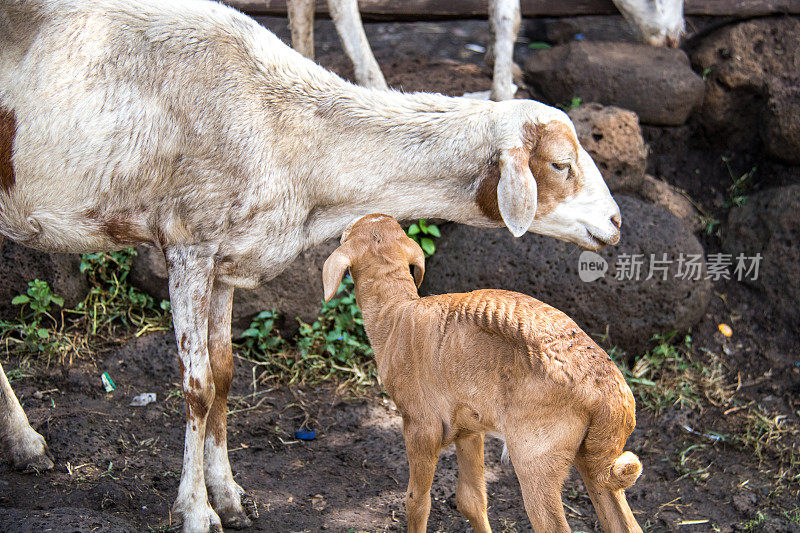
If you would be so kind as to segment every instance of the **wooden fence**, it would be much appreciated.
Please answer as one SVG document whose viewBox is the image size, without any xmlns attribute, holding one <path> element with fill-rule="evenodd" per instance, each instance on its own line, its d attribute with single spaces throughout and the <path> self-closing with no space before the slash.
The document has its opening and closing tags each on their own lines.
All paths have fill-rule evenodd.
<svg viewBox="0 0 800 533">
<path fill-rule="evenodd" d="M 485 18 L 487 13 L 487 0 L 359 0 L 359 8 L 364 19 L 379 20 L 423 20 L 457 18 Z M 685 0 L 685 15 L 696 15 L 750 17 L 777 14 L 800 14 L 800 0 Z M 521 9 L 524 17 L 553 17 L 614 14 L 618 12 L 610 0 L 521 0 Z M 222 0 L 226 3 L 251 15 L 286 15 L 286 0 Z M 320 15 L 328 16 L 326 0 L 317 0 L 316 12 Z"/>
</svg>

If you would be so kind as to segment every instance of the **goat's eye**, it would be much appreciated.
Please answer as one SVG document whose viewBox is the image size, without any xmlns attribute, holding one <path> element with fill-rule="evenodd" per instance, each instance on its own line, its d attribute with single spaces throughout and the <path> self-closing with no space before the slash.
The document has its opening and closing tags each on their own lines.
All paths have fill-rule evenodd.
<svg viewBox="0 0 800 533">
<path fill-rule="evenodd" d="M 551 163 L 551 165 L 556 171 L 561 172 L 562 172 L 570 167 L 569 163 L 562 163 L 555 162 Z"/>
</svg>

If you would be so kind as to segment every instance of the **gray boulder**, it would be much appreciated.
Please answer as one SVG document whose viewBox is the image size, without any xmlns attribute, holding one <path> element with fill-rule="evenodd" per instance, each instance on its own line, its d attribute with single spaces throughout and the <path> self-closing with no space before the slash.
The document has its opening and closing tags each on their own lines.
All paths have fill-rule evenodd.
<svg viewBox="0 0 800 533">
<path fill-rule="evenodd" d="M 574 41 L 569 43 L 534 52 L 526 64 L 526 82 L 533 86 L 552 103 L 570 102 L 573 97 L 579 97 L 586 101 L 618 106 L 636 112 L 642 123 L 671 126 L 683 124 L 693 110 L 702 103 L 704 86 L 702 78 L 692 71 L 688 58 L 682 50 L 647 46 L 642 44 Z"/>
<path fill-rule="evenodd" d="M 774 158 L 793 164 L 800 164 L 800 124 L 797 119 L 800 107 L 800 19 L 791 16 L 751 20 L 722 28 L 704 39 L 692 54 L 692 61 L 696 69 L 706 73 L 706 87 L 702 114 L 704 125 L 722 139 L 729 148 L 749 147 L 761 140 Z"/>
<path fill-rule="evenodd" d="M 597 103 L 588 103 L 569 111 L 569 116 L 573 121 L 581 144 L 593 158 L 612 193 L 627 191 L 634 192 L 639 190 L 645 175 L 647 152 L 637 116 L 634 112 L 613 106 L 605 107 Z"/>
<path fill-rule="evenodd" d="M 437 251 L 428 261 L 426 277 L 421 289 L 424 294 L 468 291 L 483 288 L 501 288 L 525 293 L 561 309 L 591 334 L 603 334 L 608 330 L 609 340 L 634 355 L 647 348 L 648 342 L 654 334 L 690 328 L 702 318 L 711 296 L 711 282 L 705 279 L 691 280 L 678 277 L 678 259 L 680 255 L 699 255 L 699 276 L 705 278 L 705 263 L 702 258 L 703 248 L 688 228 L 668 211 L 632 197 L 617 196 L 623 218 L 623 236 L 619 245 L 605 248 L 598 255 L 583 254 L 575 245 L 532 234 L 515 240 L 506 229 L 486 230 L 451 224 L 446 226 L 437 244 Z M 606 274 L 593 281 L 582 281 L 578 260 L 588 260 L 609 265 Z M 658 270 L 648 279 L 651 253 L 658 259 L 667 254 L 666 277 Z M 625 279 L 636 275 L 625 266 L 633 254 L 642 254 L 643 262 L 639 279 Z M 583 268 L 584 278 L 589 279 L 589 268 Z"/>
<path fill-rule="evenodd" d="M 79 272 L 80 256 L 72 254 L 48 254 L 5 240 L 0 251 L 0 273 L 0 318 L 7 319 L 19 317 L 20 308 L 11 304 L 13 297 L 26 292 L 29 282 L 35 279 L 46 281 L 54 292 L 65 299 L 65 307 L 71 307 L 77 304 L 86 296 L 88 285 L 85 277 Z"/>
<path fill-rule="evenodd" d="M 236 290 L 234 299 L 233 318 L 234 331 L 240 331 L 249 326 L 251 318 L 263 310 L 278 309 L 282 318 L 279 324 L 281 334 L 285 337 L 291 337 L 298 329 L 297 317 L 306 322 L 313 321 L 319 315 L 323 297 L 321 273 L 323 263 L 339 243 L 335 240 L 331 240 L 301 254 L 281 275 L 264 285 L 254 290 Z M 137 249 L 138 254 L 133 263 L 131 271 L 131 282 L 145 292 L 161 299 L 169 299 L 167 276 L 163 255 L 158 250 L 144 247 Z"/>
<path fill-rule="evenodd" d="M 741 280 L 761 294 L 759 310 L 755 315 L 761 326 L 770 331 L 774 330 L 780 333 L 776 338 L 796 338 L 797 334 L 790 336 L 787 332 L 796 332 L 800 314 L 800 247 L 800 184 L 767 190 L 751 195 L 743 206 L 731 210 L 724 233 L 723 249 L 735 259 L 740 253 L 747 257 L 761 256 L 757 279 L 751 273 Z M 797 354 L 797 344 L 790 348 Z"/>
</svg>

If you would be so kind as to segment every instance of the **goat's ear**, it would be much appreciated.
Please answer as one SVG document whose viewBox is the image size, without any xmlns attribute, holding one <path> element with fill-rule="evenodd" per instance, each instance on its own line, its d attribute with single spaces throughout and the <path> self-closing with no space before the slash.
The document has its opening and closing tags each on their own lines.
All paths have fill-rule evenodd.
<svg viewBox="0 0 800 533">
<path fill-rule="evenodd" d="M 411 240 L 412 247 L 411 256 L 409 260 L 410 265 L 412 268 L 412 274 L 417 288 L 419 288 L 423 280 L 425 269 L 425 263 L 424 254 L 421 247 Z"/>
<path fill-rule="evenodd" d="M 528 157 L 523 148 L 502 151 L 499 158 L 500 176 L 497 188 L 497 197 L 500 214 L 505 224 L 514 236 L 518 237 L 526 233 L 534 219 L 537 207 L 537 184 L 529 168 Z"/>
<path fill-rule="evenodd" d="M 351 265 L 351 259 L 348 253 L 351 247 L 346 243 L 336 249 L 328 258 L 324 263 L 322 275 L 323 279 L 324 294 L 324 298 L 326 302 L 331 300 L 335 295 L 347 268 Z"/>
</svg>

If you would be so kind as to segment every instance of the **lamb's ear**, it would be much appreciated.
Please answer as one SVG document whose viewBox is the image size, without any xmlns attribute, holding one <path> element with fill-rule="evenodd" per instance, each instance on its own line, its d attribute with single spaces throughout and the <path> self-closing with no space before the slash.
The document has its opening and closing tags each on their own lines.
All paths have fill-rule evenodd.
<svg viewBox="0 0 800 533">
<path fill-rule="evenodd" d="M 411 267 L 414 280 L 417 288 L 419 288 L 423 280 L 425 269 L 425 263 L 424 254 L 421 248 L 415 242 L 411 241 L 412 246 L 409 261 Z"/>
<path fill-rule="evenodd" d="M 351 258 L 349 254 L 352 247 L 346 243 L 337 248 L 328 258 L 324 264 L 322 273 L 324 292 L 324 298 L 326 302 L 331 300 L 335 295 L 347 268 L 351 265 Z"/>
<path fill-rule="evenodd" d="M 499 158 L 500 176 L 497 188 L 497 197 L 500 214 L 505 224 L 514 236 L 518 237 L 526 233 L 534 219 L 537 207 L 537 184 L 529 168 L 527 153 L 521 148 L 502 151 Z"/>
</svg>

